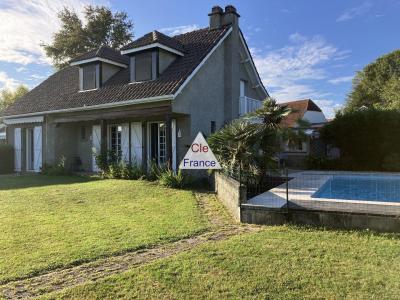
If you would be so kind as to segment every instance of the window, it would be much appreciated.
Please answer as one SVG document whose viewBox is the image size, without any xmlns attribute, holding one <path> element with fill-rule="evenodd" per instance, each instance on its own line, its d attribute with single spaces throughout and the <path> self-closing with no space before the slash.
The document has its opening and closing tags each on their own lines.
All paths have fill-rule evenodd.
<svg viewBox="0 0 400 300">
<path fill-rule="evenodd" d="M 290 152 L 307 152 L 307 148 L 306 143 L 300 140 L 296 141 L 290 141 L 292 142 L 287 141 L 285 147 L 285 151 Z"/>
<path fill-rule="evenodd" d="M 135 81 L 144 81 L 151 80 L 152 78 L 152 52 L 143 52 L 145 53 L 136 54 L 135 57 Z"/>
<path fill-rule="evenodd" d="M 91 65 L 87 65 L 82 67 L 83 73 L 83 90 L 88 90 L 97 88 L 96 83 L 96 65 L 92 64 Z"/>
<path fill-rule="evenodd" d="M 245 90 L 246 82 L 244 80 L 240 80 L 240 97 L 244 97 L 245 95 Z"/>
<path fill-rule="evenodd" d="M 215 121 L 211 121 L 211 131 L 210 129 L 211 134 L 215 133 L 216 129 L 216 122 Z"/>
<path fill-rule="evenodd" d="M 109 143 L 110 145 L 110 149 L 115 156 L 116 159 L 119 160 L 121 159 L 122 155 L 121 139 L 122 131 L 122 126 L 117 125 L 113 125 L 111 126 L 110 127 L 110 136 L 109 134 L 110 139 Z"/>
</svg>

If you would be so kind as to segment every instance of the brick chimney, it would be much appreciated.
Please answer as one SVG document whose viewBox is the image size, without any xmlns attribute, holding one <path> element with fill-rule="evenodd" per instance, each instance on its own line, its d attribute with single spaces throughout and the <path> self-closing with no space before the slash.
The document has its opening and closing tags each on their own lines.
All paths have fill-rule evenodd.
<svg viewBox="0 0 400 300">
<path fill-rule="evenodd" d="M 220 6 L 215 6 L 213 7 L 212 8 L 211 13 L 208 14 L 209 18 L 209 28 L 212 29 L 218 29 L 222 26 L 223 10 Z"/>
</svg>

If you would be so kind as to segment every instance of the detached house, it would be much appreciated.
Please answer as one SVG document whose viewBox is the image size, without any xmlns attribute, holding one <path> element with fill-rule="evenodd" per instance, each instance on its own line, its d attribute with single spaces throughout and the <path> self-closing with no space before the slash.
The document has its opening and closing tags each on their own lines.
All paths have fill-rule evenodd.
<svg viewBox="0 0 400 300">
<path fill-rule="evenodd" d="M 303 128 L 308 138 L 304 141 L 300 141 L 296 144 L 290 144 L 287 142 L 283 145 L 284 151 L 280 156 L 281 158 L 285 160 L 287 165 L 293 167 L 304 167 L 306 157 L 310 155 L 326 155 L 326 146 L 319 138 L 319 130 L 327 121 L 326 117 L 319 106 L 315 102 L 310 99 L 303 99 L 305 100 L 288 101 L 290 102 L 280 103 L 290 108 L 292 112 L 282 120 L 281 125 L 287 127 L 295 129 L 299 127 L 298 121 L 303 120 L 309 122 L 309 128 Z"/>
<path fill-rule="evenodd" d="M 56 164 L 63 155 L 69 169 L 85 171 L 98 171 L 93 153 L 113 151 L 124 161 L 148 166 L 151 160 L 160 165 L 169 162 L 174 170 L 185 154 L 190 144 L 199 131 L 208 135 L 230 121 L 249 111 L 259 107 L 268 94 L 259 77 L 243 35 L 239 27 L 239 15 L 234 6 L 227 6 L 224 10 L 216 5 L 209 15 L 209 27 L 171 37 L 156 31 L 151 32 L 123 47 L 118 51 L 105 47 L 89 52 L 73 59 L 69 66 L 54 74 L 6 110 L 3 117 L 7 127 L 7 140 L 15 149 L 15 171 L 40 171 L 43 164 Z"/>
</svg>

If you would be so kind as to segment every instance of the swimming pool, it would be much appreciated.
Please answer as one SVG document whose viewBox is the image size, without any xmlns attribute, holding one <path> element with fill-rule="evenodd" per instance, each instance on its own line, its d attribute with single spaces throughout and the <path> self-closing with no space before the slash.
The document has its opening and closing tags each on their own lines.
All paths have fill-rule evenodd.
<svg viewBox="0 0 400 300">
<path fill-rule="evenodd" d="M 400 203 L 400 176 L 345 176 L 341 175 L 337 176 L 334 176 L 326 181 L 321 188 L 310 197 L 314 198 L 326 198 L 331 199 L 354 200 L 388 202 L 395 202 Z"/>
</svg>

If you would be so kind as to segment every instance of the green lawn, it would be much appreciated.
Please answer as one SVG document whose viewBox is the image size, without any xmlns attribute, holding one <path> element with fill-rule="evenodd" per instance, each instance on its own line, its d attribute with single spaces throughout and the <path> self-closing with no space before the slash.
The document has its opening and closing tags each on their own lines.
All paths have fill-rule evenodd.
<svg viewBox="0 0 400 300">
<path fill-rule="evenodd" d="M 344 298 L 355 299 L 398 299 L 400 292 L 400 236 L 388 235 L 375 235 L 368 233 L 329 231 L 284 226 L 282 227 L 266 227 L 262 232 L 238 236 L 224 242 L 213 242 L 186 253 L 146 265 L 119 275 L 113 276 L 98 282 L 76 287 L 52 296 L 57 298 L 92 299 L 140 298 L 153 299 L 183 299 L 192 298 L 203 299 L 207 298 L 218 299 L 234 298 L 239 299 L 287 299 L 318 298 L 339 299 Z"/>
<path fill-rule="evenodd" d="M 81 177 L 13 176 L 0 176 L 0 283 L 41 273 L 47 270 L 93 260 L 100 257 L 179 239 L 204 230 L 209 225 L 198 209 L 196 200 L 192 192 L 169 189 L 143 181 L 105 180 L 95 180 Z"/>
</svg>

